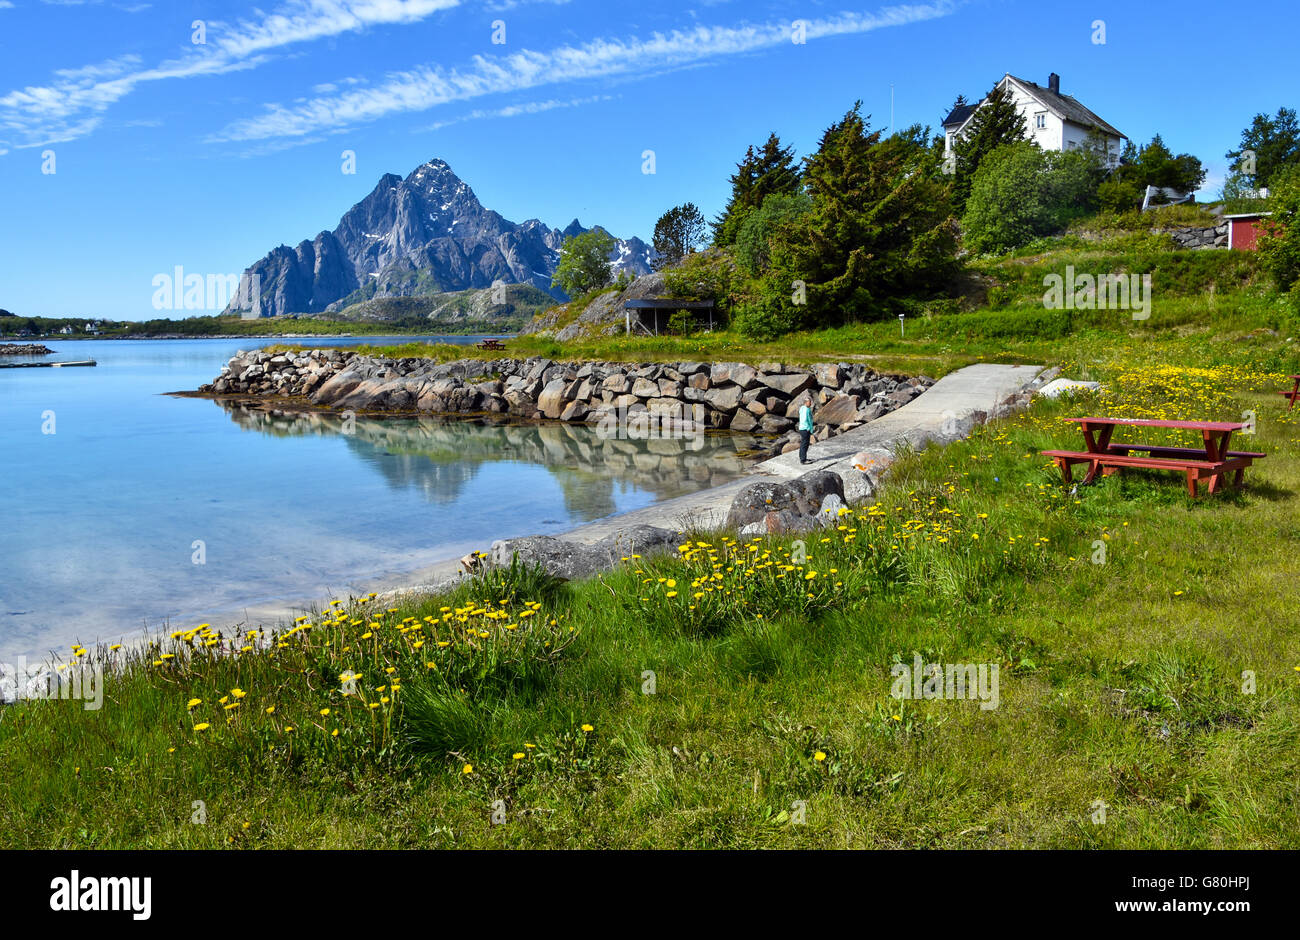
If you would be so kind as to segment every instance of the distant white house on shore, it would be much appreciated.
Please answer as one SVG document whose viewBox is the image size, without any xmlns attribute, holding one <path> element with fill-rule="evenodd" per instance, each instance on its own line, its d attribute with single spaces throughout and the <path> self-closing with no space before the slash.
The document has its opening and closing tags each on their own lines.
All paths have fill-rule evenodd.
<svg viewBox="0 0 1300 940">
<path fill-rule="evenodd" d="M 1105 145 L 1107 166 L 1117 166 L 1126 136 L 1072 96 L 1062 94 L 1060 90 L 1060 75 L 1051 72 L 1047 87 L 1008 74 L 995 86 L 1008 91 L 1011 99 L 1024 119 L 1028 139 L 1035 141 L 1041 149 L 1051 151 L 1069 151 L 1090 147 L 1090 136 L 1095 134 L 1099 142 Z M 955 139 L 960 137 L 979 107 L 984 104 L 985 98 L 975 104 L 958 106 L 944 119 L 945 155 L 951 155 Z"/>
</svg>

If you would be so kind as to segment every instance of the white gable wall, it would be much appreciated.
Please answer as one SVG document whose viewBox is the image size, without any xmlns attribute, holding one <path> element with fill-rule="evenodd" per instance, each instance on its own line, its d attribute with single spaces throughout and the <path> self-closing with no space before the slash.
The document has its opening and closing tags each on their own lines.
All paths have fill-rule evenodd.
<svg viewBox="0 0 1300 940">
<path fill-rule="evenodd" d="M 1017 83 L 1005 78 L 1001 84 L 1009 91 L 1010 97 L 1025 122 L 1027 138 L 1037 143 L 1042 150 L 1059 151 L 1064 149 L 1064 122 L 1055 115 Z M 1044 127 L 1037 127 L 1040 115 L 1043 119 Z"/>
</svg>

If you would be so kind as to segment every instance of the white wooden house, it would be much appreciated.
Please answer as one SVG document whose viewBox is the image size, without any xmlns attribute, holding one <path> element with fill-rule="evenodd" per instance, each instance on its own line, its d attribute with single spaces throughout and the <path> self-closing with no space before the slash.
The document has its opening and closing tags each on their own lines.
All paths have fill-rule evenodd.
<svg viewBox="0 0 1300 940">
<path fill-rule="evenodd" d="M 1118 166 L 1125 135 L 1073 97 L 1060 92 L 1060 75 L 1052 72 L 1046 87 L 1012 76 L 1008 72 L 996 87 L 1005 88 L 1025 121 L 1027 138 L 1036 142 L 1041 149 L 1051 151 L 1068 151 L 1088 147 L 1090 135 L 1096 134 L 1100 143 L 1105 145 L 1107 166 Z M 986 98 L 976 104 L 960 106 L 954 109 L 943 122 L 945 134 L 945 155 L 951 155 L 955 139 L 961 136 L 978 108 Z"/>
</svg>

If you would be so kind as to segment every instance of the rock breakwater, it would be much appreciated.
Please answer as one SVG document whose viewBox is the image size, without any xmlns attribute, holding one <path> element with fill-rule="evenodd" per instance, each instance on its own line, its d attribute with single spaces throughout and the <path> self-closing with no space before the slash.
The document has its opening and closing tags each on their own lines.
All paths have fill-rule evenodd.
<svg viewBox="0 0 1300 940">
<path fill-rule="evenodd" d="M 529 419 L 681 430 L 726 429 L 778 439 L 771 449 L 777 453 L 797 447 L 796 417 L 804 393 L 813 396 L 816 442 L 830 438 L 863 425 L 910 402 L 934 383 L 930 378 L 878 373 L 861 363 L 820 363 L 807 368 L 776 362 L 757 363 L 684 361 L 667 363 L 590 361 L 556 361 L 543 357 L 458 360 L 440 363 L 424 358 L 377 358 L 337 349 L 274 353 L 258 351 L 236 353 L 213 383 L 200 387 L 200 393 L 305 400 L 316 407 L 359 413 L 500 414 Z"/>
</svg>

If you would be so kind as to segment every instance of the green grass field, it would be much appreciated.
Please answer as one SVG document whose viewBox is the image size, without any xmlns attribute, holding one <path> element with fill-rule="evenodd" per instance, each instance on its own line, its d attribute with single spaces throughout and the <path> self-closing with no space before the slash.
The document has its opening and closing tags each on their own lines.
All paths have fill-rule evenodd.
<svg viewBox="0 0 1300 940">
<path fill-rule="evenodd" d="M 363 597 L 329 607 L 305 622 L 222 636 L 198 625 L 148 651 L 86 649 L 116 666 L 98 712 L 71 701 L 31 701 L 0 710 L 0 847 L 630 847 L 1297 848 L 1300 799 L 1300 578 L 1300 419 L 1275 392 L 1300 362 L 1283 308 L 1250 285 L 1159 298 L 1147 322 L 1117 312 L 1080 314 L 1047 337 L 1017 323 L 1016 306 L 920 320 L 900 339 L 897 324 L 864 325 L 756 349 L 733 337 L 626 344 L 628 357 L 816 358 L 831 350 L 934 376 L 977 359 L 1061 364 L 1069 376 L 1103 381 L 1103 394 L 1036 405 L 957 444 L 904 456 L 877 500 L 816 537 L 739 542 L 724 533 L 694 533 L 674 558 L 632 559 L 589 583 L 561 583 L 527 570 L 499 571 L 446 597 L 420 598 L 388 610 Z M 1233 441 L 1269 454 L 1247 473 L 1247 489 L 1191 500 L 1176 474 L 1134 471 L 1071 492 L 1038 451 L 1080 442 L 1063 417 L 1088 413 L 1235 420 L 1256 411 L 1258 434 Z M 894 698 L 892 665 L 924 663 L 998 665 L 997 708 L 966 700 Z M 581 343 L 548 355 L 591 355 Z"/>
</svg>

